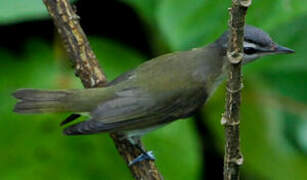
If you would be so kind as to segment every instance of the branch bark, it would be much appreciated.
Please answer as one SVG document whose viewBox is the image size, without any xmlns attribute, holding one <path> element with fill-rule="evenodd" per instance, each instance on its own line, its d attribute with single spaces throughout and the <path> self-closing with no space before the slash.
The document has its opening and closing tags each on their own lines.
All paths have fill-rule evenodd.
<svg viewBox="0 0 307 180">
<path fill-rule="evenodd" d="M 103 87 L 107 84 L 107 80 L 102 70 L 94 53 L 89 44 L 88 40 L 79 23 L 79 18 L 71 6 L 68 0 L 43 0 L 46 6 L 49 13 L 52 18 L 57 29 L 64 43 L 66 50 L 70 57 L 74 65 L 75 69 L 75 73 L 81 80 L 85 88 L 99 87 Z M 159 180 L 163 179 L 161 174 L 160 174 L 153 161 L 147 160 L 139 163 L 135 165 L 129 167 L 131 172 L 136 180 L 142 180 Z M 128 163 L 139 155 L 141 152 L 135 147 L 126 140 L 122 140 L 118 134 L 113 133 L 111 136 L 113 140 L 118 151 L 125 161 Z"/>
<path fill-rule="evenodd" d="M 224 168 L 224 180 L 240 180 L 240 167 L 243 163 L 243 158 L 242 154 L 240 150 L 240 114 L 241 94 L 241 90 L 243 86 L 242 79 L 241 65 L 243 60 L 243 49 L 244 31 L 245 17 L 247 10 L 251 3 L 251 0 L 232 0 L 232 6 L 230 9 L 230 16 L 229 25 L 230 35 L 228 45 L 227 56 L 230 64 L 230 68 L 228 72 L 228 78 L 226 88 L 226 103 L 225 108 L 226 110 L 222 118 L 222 123 L 225 127 L 225 145 Z"/>
</svg>

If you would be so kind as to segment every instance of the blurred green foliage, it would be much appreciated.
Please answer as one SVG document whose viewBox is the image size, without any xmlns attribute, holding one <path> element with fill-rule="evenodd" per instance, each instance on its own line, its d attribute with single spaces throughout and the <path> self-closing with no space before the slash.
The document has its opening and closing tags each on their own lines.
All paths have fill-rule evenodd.
<svg viewBox="0 0 307 180">
<path fill-rule="evenodd" d="M 304 180 L 307 176 L 307 68 L 306 64 L 307 20 L 307 2 L 303 0 L 275 0 L 269 1 L 259 0 L 254 2 L 247 14 L 247 23 L 255 25 L 269 32 L 275 41 L 296 50 L 294 55 L 266 57 L 244 68 L 245 88 L 243 92 L 241 135 L 242 148 L 245 160 L 243 168 L 243 173 L 254 176 L 248 179 Z M 63 136 L 58 125 L 67 115 L 19 115 L 11 113 L 15 101 L 10 95 L 16 88 L 82 88 L 79 80 L 75 78 L 68 64 L 60 43 L 56 42 L 52 47 L 49 42 L 33 38 L 24 44 L 23 53 L 17 55 L 5 49 L 0 49 L 0 83 L 0 95 L 1 99 L 0 110 L 0 131 L 1 135 L 0 178 L 5 180 L 28 179 L 117 179 L 132 179 L 126 166 L 117 153 L 108 135 L 101 135 L 70 137 Z M 210 1 L 205 0 L 120 0 L 134 8 L 149 29 L 154 29 L 147 34 L 153 39 L 152 47 L 156 48 L 160 45 L 155 44 L 154 37 L 164 37 L 162 48 L 167 47 L 172 51 L 188 49 L 206 44 L 215 40 L 227 27 L 229 1 L 223 0 Z M 147 149 L 154 150 L 159 168 L 166 179 L 199 179 L 202 171 L 202 157 L 200 143 L 192 120 L 178 121 L 147 135 L 144 138 Z M 142 54 L 113 40 L 97 37 L 89 37 L 91 44 L 109 80 L 147 60 Z M 0 24 L 14 23 L 44 18 L 48 15 L 41 1 L 0 0 Z M 224 110 L 224 88 L 220 87 L 203 110 L 205 121 L 213 133 L 222 155 L 224 147 L 224 133 L 220 122 L 221 114 Z"/>
<path fill-rule="evenodd" d="M 46 19 L 48 16 L 48 12 L 47 12 L 42 0 L 0 0 L 0 24 L 9 24 L 19 22 L 30 21 L 28 20 Z M 77 0 L 69 0 L 73 2 Z"/>
</svg>

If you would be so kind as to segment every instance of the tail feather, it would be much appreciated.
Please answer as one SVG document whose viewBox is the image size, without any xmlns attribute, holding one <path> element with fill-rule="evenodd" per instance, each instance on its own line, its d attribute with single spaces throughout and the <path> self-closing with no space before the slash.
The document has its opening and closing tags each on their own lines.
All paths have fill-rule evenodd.
<svg viewBox="0 0 307 180">
<path fill-rule="evenodd" d="M 21 100 L 36 101 L 52 101 L 59 100 L 69 94 L 67 91 L 61 90 L 53 90 L 55 91 L 49 90 L 30 89 L 20 89 L 16 91 L 13 94 L 14 97 Z"/>
<path fill-rule="evenodd" d="M 66 98 L 69 94 L 69 92 L 64 90 L 52 91 L 48 91 L 33 89 L 20 89 L 13 93 L 14 97 L 20 100 L 15 106 L 14 111 L 14 112 L 21 113 L 34 113 L 55 112 L 63 112 L 67 111 L 66 103 L 65 102 Z"/>
</svg>

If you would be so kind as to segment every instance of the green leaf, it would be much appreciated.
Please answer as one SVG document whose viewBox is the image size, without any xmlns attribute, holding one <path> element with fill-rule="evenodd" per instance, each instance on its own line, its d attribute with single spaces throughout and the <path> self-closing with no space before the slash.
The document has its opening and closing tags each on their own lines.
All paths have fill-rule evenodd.
<svg viewBox="0 0 307 180">
<path fill-rule="evenodd" d="M 255 25 L 259 25 L 266 29 L 274 29 L 280 25 L 282 24 L 291 22 L 298 17 L 303 15 L 307 13 L 307 2 L 303 0 L 293 0 L 289 1 L 285 0 L 274 0 L 270 1 L 262 0 L 258 0 L 257 2 L 253 2 L 252 6 L 249 9 L 247 17 L 248 21 L 252 21 Z M 259 10 L 261 9 L 261 13 L 259 13 L 260 11 Z"/>
<path fill-rule="evenodd" d="M 1 0 L 0 3 L 0 24 L 9 24 L 27 21 L 31 20 L 35 20 L 44 19 L 48 18 L 48 13 L 46 8 L 42 0 Z M 75 1 L 77 0 L 71 0 L 73 1 L 71 2 Z"/>
<path fill-rule="evenodd" d="M 227 6 L 229 5 L 222 0 L 213 1 L 193 0 L 179 0 L 177 1 L 167 0 L 162 2 L 158 10 L 158 23 L 161 31 L 164 36 L 168 41 L 170 45 L 173 50 L 188 49 L 195 47 L 200 46 L 206 43 L 211 42 L 219 36 L 226 28 L 227 12 Z"/>
<path fill-rule="evenodd" d="M 307 103 L 307 93 L 306 95 L 307 89 L 306 82 L 307 76 L 307 72 L 305 71 L 300 71 L 302 72 L 296 71 L 272 71 L 270 72 L 264 72 L 262 75 L 263 81 L 271 90 L 272 91 L 276 91 L 280 94 L 287 97 L 291 97 L 292 99 L 297 101 L 299 102 L 303 102 Z"/>
<path fill-rule="evenodd" d="M 147 23 L 152 24 L 156 24 L 156 13 L 157 7 L 160 3 L 161 0 L 145 0 L 147 1 L 141 0 L 120 0 L 132 6 Z"/>
</svg>

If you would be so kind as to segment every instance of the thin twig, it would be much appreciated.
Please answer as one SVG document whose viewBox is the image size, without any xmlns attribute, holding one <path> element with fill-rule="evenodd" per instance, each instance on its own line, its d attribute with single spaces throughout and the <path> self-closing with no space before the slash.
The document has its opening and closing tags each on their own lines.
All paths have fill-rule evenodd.
<svg viewBox="0 0 307 180">
<path fill-rule="evenodd" d="M 76 72 L 76 76 L 80 78 L 85 88 L 97 87 L 101 87 L 106 86 L 107 80 L 99 65 L 98 61 L 93 51 L 90 46 L 85 34 L 82 29 L 79 23 L 79 18 L 71 6 L 68 0 L 43 0 L 47 8 L 49 13 L 52 18 L 57 29 L 61 37 L 64 42 L 65 47 L 75 67 Z M 135 179 L 140 180 L 159 180 L 163 178 L 157 169 L 153 161 L 147 160 L 129 167 Z M 116 134 L 110 134 L 113 140 L 119 153 L 127 163 L 137 157 L 140 153 L 139 149 L 136 148 L 127 141 L 125 140 L 121 140 L 120 136 Z"/>
<path fill-rule="evenodd" d="M 225 135 L 226 141 L 225 146 L 224 169 L 224 180 L 239 180 L 240 176 L 239 166 L 243 164 L 243 157 L 240 150 L 240 135 L 239 131 L 240 125 L 240 114 L 241 94 L 241 90 L 243 86 L 242 81 L 241 63 L 243 59 L 243 39 L 244 31 L 245 17 L 247 10 L 251 3 L 251 0 L 232 0 L 232 6 L 230 9 L 230 19 L 229 24 L 230 34 L 227 53 L 228 59 L 230 63 L 230 68 L 228 72 L 228 76 L 226 92 L 226 110 L 222 118 L 222 123 L 225 127 Z"/>
</svg>

